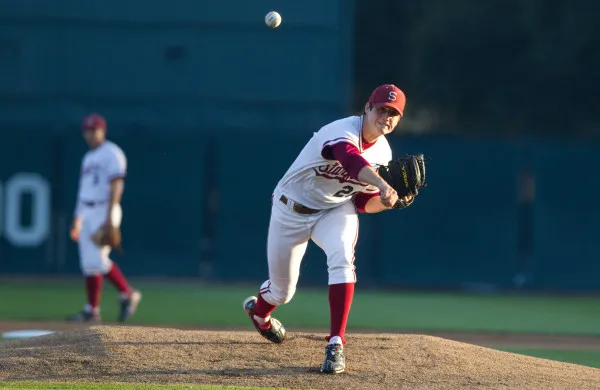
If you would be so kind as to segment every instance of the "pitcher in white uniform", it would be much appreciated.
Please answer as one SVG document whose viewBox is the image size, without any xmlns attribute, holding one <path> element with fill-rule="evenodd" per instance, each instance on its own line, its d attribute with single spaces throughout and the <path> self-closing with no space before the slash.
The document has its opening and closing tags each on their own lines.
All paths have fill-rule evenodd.
<svg viewBox="0 0 600 390">
<path fill-rule="evenodd" d="M 101 320 L 100 309 L 100 301 L 104 276 L 119 290 L 120 306 L 118 321 L 124 321 L 134 314 L 141 299 L 141 293 L 130 286 L 117 264 L 109 258 L 111 248 L 107 246 L 98 246 L 92 239 L 92 235 L 105 224 L 120 227 L 122 216 L 121 200 L 127 168 L 126 156 L 116 144 L 106 139 L 106 120 L 98 114 L 90 114 L 84 118 L 82 126 L 84 140 L 90 148 L 84 156 L 82 162 L 75 214 L 70 233 L 71 239 L 78 242 L 80 265 L 85 281 L 88 301 L 81 312 L 66 318 L 71 321 L 97 321 Z"/>
<path fill-rule="evenodd" d="M 404 93 L 393 84 L 385 84 L 376 88 L 365 105 L 363 115 L 340 119 L 328 124 L 315 133 L 277 185 L 273 194 L 267 248 L 269 277 L 260 288 L 258 296 L 248 297 L 242 305 L 259 333 L 271 342 L 280 343 L 285 340 L 285 328 L 271 314 L 276 307 L 289 302 L 294 295 L 300 272 L 300 265 L 310 238 L 324 251 L 327 257 L 330 310 L 330 332 L 321 371 L 325 373 L 339 373 L 345 370 L 344 346 L 346 325 L 353 297 L 356 278 L 354 260 L 355 246 L 358 236 L 358 213 L 375 213 L 389 209 L 398 202 L 398 194 L 377 174 L 377 167 L 388 163 L 392 158 L 392 152 L 385 136 L 393 131 L 403 114 L 406 100 Z M 412 204 L 412 196 L 401 199 L 405 206 Z"/>
</svg>

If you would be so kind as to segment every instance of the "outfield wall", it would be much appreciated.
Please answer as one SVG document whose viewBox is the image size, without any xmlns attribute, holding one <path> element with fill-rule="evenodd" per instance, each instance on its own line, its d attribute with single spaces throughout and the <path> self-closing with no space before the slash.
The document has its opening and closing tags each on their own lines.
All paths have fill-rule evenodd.
<svg viewBox="0 0 600 390">
<path fill-rule="evenodd" d="M 534 289 L 600 290 L 600 246 L 594 241 L 600 234 L 600 213 L 595 205 L 598 191 L 585 172 L 571 167 L 600 165 L 600 150 L 591 146 L 547 144 L 515 144 L 436 137 L 390 137 L 395 154 L 425 152 L 430 158 L 428 171 L 429 185 L 407 210 L 361 217 L 356 263 L 360 283 L 407 287 L 488 289 L 517 287 Z M 265 242 L 273 187 L 311 134 L 302 136 L 272 135 L 268 139 L 253 136 L 157 135 L 122 135 L 112 137 L 128 153 L 129 171 L 123 203 L 124 257 L 116 257 L 128 275 L 198 277 L 216 281 L 259 281 L 266 277 Z M 0 200 L 0 273 L 78 274 L 77 246 L 66 238 L 72 215 L 81 158 L 86 149 L 76 128 L 70 132 L 35 137 L 5 133 L 0 136 Z M 325 259 L 319 248 L 311 244 L 302 267 L 302 284 L 326 282 Z"/>
<path fill-rule="evenodd" d="M 168 131 L 193 132 L 199 127 L 228 127 L 238 131 L 269 132 L 273 131 L 302 132 L 307 126 L 314 127 L 346 112 L 353 99 L 353 0 L 310 0 L 276 3 L 276 8 L 283 16 L 283 25 L 274 31 L 265 25 L 264 17 L 275 4 L 265 0 L 222 2 L 180 0 L 169 6 L 158 0 L 70 0 L 34 2 L 18 0 L 3 0 L 0 5 L 0 132 L 9 131 L 20 125 L 22 131 L 44 133 L 49 129 L 77 126 L 89 111 L 98 111 L 107 117 L 110 129 L 121 132 L 137 132 L 159 127 Z"/>
</svg>

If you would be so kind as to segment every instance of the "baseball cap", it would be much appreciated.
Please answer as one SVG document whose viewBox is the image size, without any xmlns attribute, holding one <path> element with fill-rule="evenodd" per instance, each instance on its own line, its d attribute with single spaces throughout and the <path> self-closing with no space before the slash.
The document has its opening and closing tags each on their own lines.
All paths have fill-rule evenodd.
<svg viewBox="0 0 600 390">
<path fill-rule="evenodd" d="M 103 128 L 106 132 L 106 120 L 100 115 L 96 113 L 93 113 L 88 115 L 83 119 L 82 124 L 82 128 L 83 130 L 90 129 Z"/>
<path fill-rule="evenodd" d="M 385 84 L 377 87 L 372 93 L 369 99 L 369 103 L 374 107 L 380 107 L 385 106 L 393 108 L 399 112 L 402 117 L 403 113 L 406 102 L 406 98 L 404 93 L 399 88 L 392 84 Z"/>
</svg>

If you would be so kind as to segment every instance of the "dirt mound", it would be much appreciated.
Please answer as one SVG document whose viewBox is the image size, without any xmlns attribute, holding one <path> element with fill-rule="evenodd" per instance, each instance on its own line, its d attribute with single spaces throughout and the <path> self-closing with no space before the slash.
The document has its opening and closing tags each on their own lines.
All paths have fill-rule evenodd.
<svg viewBox="0 0 600 390">
<path fill-rule="evenodd" d="M 129 326 L 96 326 L 88 328 L 72 330 L 34 338 L 0 343 L 0 380 L 102 381 L 219 384 L 223 385 L 284 387 L 298 389 L 469 389 L 475 387 L 479 389 L 600 389 L 600 370 L 592 368 L 503 352 L 432 336 L 385 334 L 354 334 L 345 349 L 347 360 L 347 372 L 336 376 L 323 375 L 317 372 L 323 358 L 324 341 L 321 335 L 306 333 L 294 333 L 281 345 L 269 344 L 254 332 L 230 332 L 185 330 Z"/>
</svg>

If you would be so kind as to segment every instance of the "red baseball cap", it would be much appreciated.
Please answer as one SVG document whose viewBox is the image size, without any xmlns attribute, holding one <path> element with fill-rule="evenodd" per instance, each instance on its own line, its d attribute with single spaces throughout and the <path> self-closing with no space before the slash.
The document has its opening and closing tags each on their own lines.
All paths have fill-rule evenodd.
<svg viewBox="0 0 600 390">
<path fill-rule="evenodd" d="M 393 108 L 399 112 L 402 117 L 406 102 L 406 98 L 404 93 L 399 88 L 392 84 L 385 84 L 377 87 L 372 93 L 369 99 L 369 103 L 374 107 L 380 107 L 385 106 Z"/>
<path fill-rule="evenodd" d="M 93 113 L 88 115 L 83 119 L 82 124 L 82 129 L 84 130 L 100 128 L 104 129 L 106 132 L 106 120 L 100 115 L 96 113 Z"/>
</svg>

